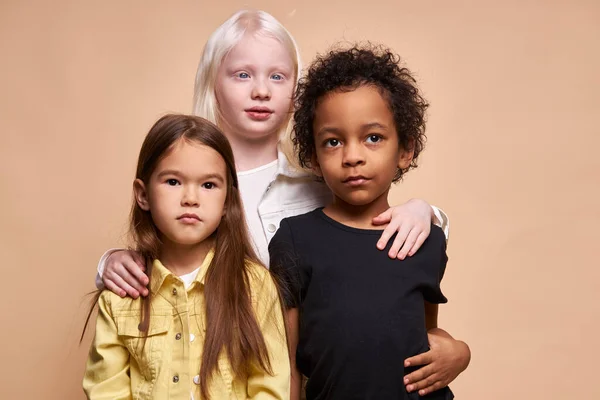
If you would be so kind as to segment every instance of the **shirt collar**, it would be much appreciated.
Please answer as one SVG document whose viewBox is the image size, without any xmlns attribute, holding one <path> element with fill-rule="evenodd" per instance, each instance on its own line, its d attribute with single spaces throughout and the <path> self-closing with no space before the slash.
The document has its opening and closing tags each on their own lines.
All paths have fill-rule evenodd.
<svg viewBox="0 0 600 400">
<path fill-rule="evenodd" d="M 151 290 L 154 294 L 158 293 L 167 280 L 178 279 L 172 272 L 165 267 L 159 259 L 155 259 L 153 263 Z M 204 284 L 207 270 L 214 257 L 214 249 L 211 249 L 207 254 L 194 281 L 200 284 Z"/>
<path fill-rule="evenodd" d="M 285 154 L 278 147 L 278 167 L 277 174 L 285 176 L 291 178 L 296 178 L 313 177 L 314 175 L 309 172 L 297 168 L 292 165 Z"/>
</svg>

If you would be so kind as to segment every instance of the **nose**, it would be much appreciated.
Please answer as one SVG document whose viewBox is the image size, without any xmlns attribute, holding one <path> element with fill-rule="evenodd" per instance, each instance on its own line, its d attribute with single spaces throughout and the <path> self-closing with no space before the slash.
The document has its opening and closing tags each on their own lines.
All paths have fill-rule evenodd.
<svg viewBox="0 0 600 400">
<path fill-rule="evenodd" d="M 182 197 L 181 201 L 181 205 L 185 207 L 198 207 L 199 205 L 199 197 L 197 192 L 194 187 L 188 186 L 184 188 Z"/>
<path fill-rule="evenodd" d="M 353 167 L 365 164 L 366 161 L 364 153 L 364 150 L 360 144 L 350 142 L 346 144 L 343 148 L 343 158 L 342 162 L 345 167 Z"/>
<path fill-rule="evenodd" d="M 252 94 L 251 92 L 252 99 L 259 100 L 267 100 L 271 98 L 271 91 L 269 86 L 267 82 L 263 78 L 259 78 L 254 80 L 254 84 L 252 90 Z"/>
</svg>

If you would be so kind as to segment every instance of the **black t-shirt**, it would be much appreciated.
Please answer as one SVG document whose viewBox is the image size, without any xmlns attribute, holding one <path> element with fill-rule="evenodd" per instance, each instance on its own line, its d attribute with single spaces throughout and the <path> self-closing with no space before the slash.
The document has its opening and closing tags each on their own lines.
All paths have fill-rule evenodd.
<svg viewBox="0 0 600 400">
<path fill-rule="evenodd" d="M 445 237 L 440 227 L 432 226 L 430 235 L 416 254 L 402 261 L 390 259 L 386 250 L 380 251 L 375 246 L 383 231 L 358 229 L 346 226 L 326 216 L 320 208 L 310 213 L 282 220 L 280 227 L 270 243 L 270 269 L 285 283 L 284 299 L 288 308 L 300 307 L 299 341 L 296 354 L 297 368 L 308 378 L 306 393 L 308 400 L 325 399 L 452 399 L 453 395 L 448 387 L 423 397 L 415 393 L 407 393 L 403 381 L 404 375 L 412 371 L 404 368 L 403 363 L 406 358 L 429 350 L 425 321 L 424 302 L 443 303 L 447 302 L 439 286 L 447 262 Z"/>
</svg>

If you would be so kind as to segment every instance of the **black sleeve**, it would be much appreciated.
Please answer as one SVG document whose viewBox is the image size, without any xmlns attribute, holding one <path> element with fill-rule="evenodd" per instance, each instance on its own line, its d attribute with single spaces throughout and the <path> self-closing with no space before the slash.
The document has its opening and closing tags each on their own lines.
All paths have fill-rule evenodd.
<svg viewBox="0 0 600 400">
<path fill-rule="evenodd" d="M 270 263 L 269 267 L 283 297 L 284 304 L 287 309 L 299 307 L 300 303 L 301 284 L 299 268 L 299 258 L 296 252 L 292 232 L 289 224 L 287 220 L 283 219 L 280 224 L 279 228 L 269 244 Z"/>
<path fill-rule="evenodd" d="M 441 290 L 440 284 L 445 272 L 448 259 L 446 251 L 446 242 L 444 232 L 438 227 L 433 225 L 429 239 L 435 244 L 431 249 L 433 251 L 432 268 L 429 278 L 429 283 L 424 293 L 424 297 L 427 302 L 435 304 L 447 303 L 447 299 L 444 295 Z"/>
</svg>

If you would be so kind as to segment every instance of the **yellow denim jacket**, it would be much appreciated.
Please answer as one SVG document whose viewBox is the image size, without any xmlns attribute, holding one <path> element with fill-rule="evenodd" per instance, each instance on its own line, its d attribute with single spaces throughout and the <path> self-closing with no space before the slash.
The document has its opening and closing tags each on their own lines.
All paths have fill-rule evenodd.
<svg viewBox="0 0 600 400">
<path fill-rule="evenodd" d="M 153 295 L 149 332 L 146 342 L 142 349 L 143 336 L 138 329 L 141 308 L 139 299 L 121 298 L 106 289 L 100 296 L 96 330 L 87 362 L 83 383 L 84 391 L 89 399 L 99 400 L 140 399 L 201 399 L 198 381 L 204 340 L 205 320 L 204 276 L 213 256 L 212 250 L 207 256 L 194 282 L 186 291 L 184 283 L 157 260 L 154 263 L 150 289 Z M 290 366 L 283 317 L 275 285 L 264 267 L 251 263 L 250 276 L 252 299 L 256 317 L 264 337 L 274 375 L 269 375 L 257 367 L 245 382 L 234 378 L 230 363 L 223 351 L 218 361 L 218 369 L 209 382 L 209 393 L 212 400 L 233 399 L 290 399 Z"/>
</svg>

